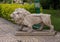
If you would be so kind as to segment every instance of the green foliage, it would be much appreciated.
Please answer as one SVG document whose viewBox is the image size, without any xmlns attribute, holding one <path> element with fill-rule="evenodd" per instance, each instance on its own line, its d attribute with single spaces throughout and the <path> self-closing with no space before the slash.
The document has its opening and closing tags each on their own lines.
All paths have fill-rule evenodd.
<svg viewBox="0 0 60 42">
<path fill-rule="evenodd" d="M 0 17 L 2 17 L 8 20 L 10 20 L 10 14 L 17 8 L 24 8 L 32 13 L 35 13 L 34 4 L 23 4 L 25 5 L 19 4 L 0 4 Z M 42 12 L 42 8 L 40 11 Z"/>
<path fill-rule="evenodd" d="M 22 5 L 16 4 L 0 4 L 0 16 L 6 19 L 10 20 L 10 14 L 17 8 L 22 8 Z"/>
<path fill-rule="evenodd" d="M 54 29 L 57 31 L 60 31 L 60 10 L 44 10 L 43 13 L 47 13 L 52 15 L 51 16 L 52 24 L 54 25 Z"/>
<path fill-rule="evenodd" d="M 3 0 L 0 0 L 1 3 Z"/>
<path fill-rule="evenodd" d="M 50 5 L 51 1 L 49 0 L 40 0 L 40 2 L 44 9 L 49 9 L 50 7 Z"/>
<path fill-rule="evenodd" d="M 40 0 L 41 6 L 42 4 L 43 9 L 49 9 L 51 7 L 54 9 L 60 9 L 60 0 Z"/>
<path fill-rule="evenodd" d="M 12 0 L 6 0 L 6 3 L 12 3 Z"/>
</svg>

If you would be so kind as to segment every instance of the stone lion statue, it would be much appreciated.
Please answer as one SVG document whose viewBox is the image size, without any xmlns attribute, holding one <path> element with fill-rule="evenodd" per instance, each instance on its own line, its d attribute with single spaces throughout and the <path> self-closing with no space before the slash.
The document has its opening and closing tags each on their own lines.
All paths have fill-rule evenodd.
<svg viewBox="0 0 60 42">
<path fill-rule="evenodd" d="M 21 25 L 22 27 L 21 26 L 20 30 L 23 30 L 23 25 L 25 25 L 29 27 L 29 28 L 28 32 L 32 32 L 33 31 L 32 26 L 33 25 L 39 23 L 41 24 L 41 28 L 40 26 L 39 30 L 42 30 L 44 26 L 45 25 L 49 27 L 50 27 L 50 31 L 51 33 L 54 29 L 54 27 L 51 23 L 50 15 L 51 16 L 50 14 L 42 14 L 44 13 L 36 14 L 32 14 L 26 10 L 22 8 L 19 8 L 17 9 L 10 15 L 11 17 L 16 23 Z"/>
</svg>

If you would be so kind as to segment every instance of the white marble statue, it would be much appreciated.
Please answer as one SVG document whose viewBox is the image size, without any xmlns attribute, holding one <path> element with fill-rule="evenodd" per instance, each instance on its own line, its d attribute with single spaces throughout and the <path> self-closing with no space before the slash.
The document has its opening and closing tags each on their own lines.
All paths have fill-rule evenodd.
<svg viewBox="0 0 60 42">
<path fill-rule="evenodd" d="M 29 28 L 28 32 L 32 32 L 33 31 L 32 26 L 33 25 L 39 23 L 41 23 L 41 26 L 39 30 L 42 30 L 44 26 L 45 25 L 49 27 L 50 27 L 50 31 L 51 33 L 54 29 L 54 27 L 51 23 L 50 15 L 51 16 L 50 14 L 42 14 L 44 13 L 36 14 L 32 14 L 26 10 L 22 8 L 19 8 L 17 9 L 10 15 L 13 20 L 18 24 L 23 25 L 21 26 L 25 25 L 29 27 Z M 23 30 L 25 28 L 20 28 L 20 30 Z"/>
</svg>

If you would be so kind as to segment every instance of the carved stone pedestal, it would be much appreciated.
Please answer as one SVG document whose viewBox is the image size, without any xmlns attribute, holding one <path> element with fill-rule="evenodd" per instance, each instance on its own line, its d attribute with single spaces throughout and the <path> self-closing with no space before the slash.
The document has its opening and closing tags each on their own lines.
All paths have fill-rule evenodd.
<svg viewBox="0 0 60 42">
<path fill-rule="evenodd" d="M 21 31 L 17 31 L 15 35 L 18 36 L 54 36 L 56 33 L 56 31 L 51 32 L 47 31 L 35 31 L 30 33 Z"/>
</svg>

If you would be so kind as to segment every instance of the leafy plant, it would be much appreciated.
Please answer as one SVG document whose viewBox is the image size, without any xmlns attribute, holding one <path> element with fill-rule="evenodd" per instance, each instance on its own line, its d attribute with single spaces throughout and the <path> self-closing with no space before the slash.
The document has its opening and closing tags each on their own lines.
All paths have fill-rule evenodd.
<svg viewBox="0 0 60 42">
<path fill-rule="evenodd" d="M 36 13 L 35 12 L 34 4 L 23 4 L 25 5 L 19 4 L 0 4 L 0 17 L 2 17 L 8 20 L 10 20 L 10 14 L 17 8 L 23 8 L 27 10 L 32 13 Z M 42 13 L 42 8 L 40 10 Z"/>
</svg>

